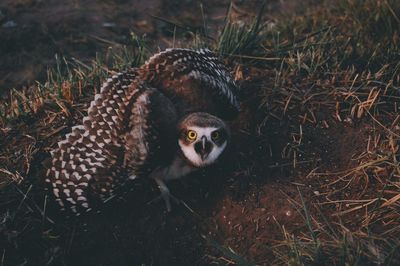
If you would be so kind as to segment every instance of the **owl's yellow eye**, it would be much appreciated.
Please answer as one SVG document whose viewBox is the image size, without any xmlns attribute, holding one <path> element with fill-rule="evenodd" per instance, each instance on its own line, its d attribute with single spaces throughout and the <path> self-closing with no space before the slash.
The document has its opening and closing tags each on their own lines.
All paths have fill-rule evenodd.
<svg viewBox="0 0 400 266">
<path fill-rule="evenodd" d="M 216 140 L 220 138 L 220 133 L 217 131 L 215 131 L 211 133 L 211 138 L 214 140 Z"/>
<path fill-rule="evenodd" d="M 187 133 L 187 138 L 192 141 L 194 141 L 197 137 L 197 133 L 195 131 L 191 130 L 190 129 Z"/>
</svg>

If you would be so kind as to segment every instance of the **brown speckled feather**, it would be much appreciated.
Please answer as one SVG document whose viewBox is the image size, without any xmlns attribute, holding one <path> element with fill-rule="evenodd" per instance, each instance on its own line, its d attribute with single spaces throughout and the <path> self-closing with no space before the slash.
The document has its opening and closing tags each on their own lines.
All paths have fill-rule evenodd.
<svg viewBox="0 0 400 266">
<path fill-rule="evenodd" d="M 131 73 L 121 73 L 104 83 L 100 93 L 96 95 L 88 110 L 88 115 L 83 120 L 83 124 L 72 128 L 72 132 L 66 135 L 65 140 L 58 142 L 58 147 L 52 151 L 52 161 L 45 179 L 62 209 L 67 209 L 78 215 L 82 212 L 91 210 L 99 202 L 104 202 L 120 194 L 121 187 L 132 178 L 148 173 L 155 168 L 154 162 L 163 155 L 159 150 L 169 143 L 162 138 L 173 139 L 172 130 L 162 128 L 163 124 L 158 122 L 159 118 L 165 120 L 164 114 L 168 114 L 173 127 L 176 119 L 172 103 L 156 90 L 149 87 L 136 78 L 136 74 L 132 71 Z M 164 104 L 163 109 L 155 108 L 161 100 Z"/>
<path fill-rule="evenodd" d="M 180 115 L 201 110 L 218 116 L 224 119 L 230 119 L 236 116 L 239 111 L 240 107 L 239 101 L 237 97 L 238 87 L 224 64 L 221 63 L 214 53 L 207 49 L 193 50 L 176 48 L 169 49 L 154 55 L 141 67 L 140 78 L 161 91 L 171 98 Z"/>
</svg>

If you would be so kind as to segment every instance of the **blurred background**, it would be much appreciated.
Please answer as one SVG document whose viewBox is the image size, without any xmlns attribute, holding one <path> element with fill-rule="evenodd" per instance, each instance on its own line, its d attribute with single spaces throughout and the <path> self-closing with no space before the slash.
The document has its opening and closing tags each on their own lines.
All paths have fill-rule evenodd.
<svg viewBox="0 0 400 266">
<path fill-rule="evenodd" d="M 44 82 L 48 67 L 53 67 L 55 63 L 55 55 L 69 59 L 76 58 L 83 62 L 89 62 L 95 58 L 97 54 L 106 54 L 106 50 L 110 47 L 116 48 L 129 42 L 133 34 L 144 38 L 149 46 L 156 51 L 167 47 L 178 46 L 180 42 L 189 40 L 193 38 L 192 32 L 200 32 L 212 38 L 216 37 L 224 21 L 231 1 L 218 1 L 206 0 L 202 1 L 184 0 L 119 0 L 115 1 L 75 0 L 1 0 L 0 5 L 0 95 L 12 88 L 31 85 L 37 80 Z M 274 17 L 279 13 L 289 13 L 299 9 L 305 1 L 286 0 L 270 0 L 266 4 L 264 19 L 273 21 Z M 231 16 L 244 20 L 251 18 L 256 14 L 262 1 L 250 0 L 248 1 L 234 1 Z"/>
</svg>

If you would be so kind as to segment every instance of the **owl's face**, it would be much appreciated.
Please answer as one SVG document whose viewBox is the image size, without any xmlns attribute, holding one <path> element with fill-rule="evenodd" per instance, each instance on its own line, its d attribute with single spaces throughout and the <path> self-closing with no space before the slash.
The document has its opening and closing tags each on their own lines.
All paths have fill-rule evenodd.
<svg viewBox="0 0 400 266">
<path fill-rule="evenodd" d="M 225 149 L 227 145 L 229 137 L 229 132 L 227 126 L 223 121 L 216 117 L 206 113 L 192 113 L 182 120 L 179 126 L 179 138 L 178 143 L 183 154 L 195 167 L 204 167 L 215 163 Z"/>
</svg>

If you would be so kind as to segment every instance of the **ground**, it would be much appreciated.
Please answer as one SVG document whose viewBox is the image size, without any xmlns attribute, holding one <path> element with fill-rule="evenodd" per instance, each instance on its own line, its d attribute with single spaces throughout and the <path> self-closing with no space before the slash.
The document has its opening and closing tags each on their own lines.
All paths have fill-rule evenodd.
<svg viewBox="0 0 400 266">
<path fill-rule="evenodd" d="M 156 52 L 158 47 L 162 49 L 173 46 L 175 30 L 177 46 L 182 42 L 181 37 L 191 30 L 202 29 L 204 24 L 200 9 L 200 2 L 196 1 L 135 0 L 131 1 L 61 1 L 49 1 L 27 0 L 10 1 L 6 0 L 0 3 L 0 32 L 1 36 L 0 51 L 0 93 L 12 88 L 34 84 L 36 80 L 45 81 L 47 68 L 55 64 L 55 54 L 60 57 L 75 58 L 87 63 L 94 59 L 97 54 L 105 54 L 110 46 L 115 48 L 128 41 L 132 32 L 140 36 L 144 35 L 149 44 Z M 204 17 L 210 30 L 210 34 L 215 37 L 218 27 L 222 27 L 229 1 L 203 1 Z M 240 16 L 247 11 L 253 13 L 260 1 L 238 2 L 240 9 L 235 15 Z M 277 1 L 272 1 L 268 6 L 268 10 L 273 10 L 292 7 L 287 3 L 278 5 Z M 193 12 L 199 15 L 192 16 Z"/>
<path fill-rule="evenodd" d="M 2 24 L 14 20 L 16 27 L 1 27 L 1 62 L 3 105 L 0 109 L 0 259 L 2 265 L 293 265 L 396 265 L 400 263 L 400 180 L 399 49 L 398 41 L 400 5 L 395 1 L 358 1 L 340 0 L 334 4 L 315 2 L 271 1 L 262 9 L 262 1 L 236 1 L 227 14 L 228 2 L 203 1 L 204 16 L 192 16 L 202 13 L 199 1 L 106 1 L 99 4 L 94 1 L 74 1 L 61 4 L 57 1 L 4 1 L 0 6 Z M 169 184 L 170 191 L 181 201 L 168 214 L 162 202 L 150 202 L 160 194 L 152 180 L 143 179 L 132 184 L 132 191 L 122 200 L 111 202 L 99 212 L 76 218 L 66 218 L 44 191 L 41 183 L 44 172 L 42 162 L 49 157 L 49 151 L 84 115 L 95 90 L 106 76 L 131 64 L 138 64 L 160 47 L 176 46 L 193 47 L 206 45 L 215 50 L 229 67 L 240 86 L 241 112 L 238 118 L 230 123 L 233 135 L 230 150 L 218 165 Z M 258 13 L 260 21 L 251 21 Z M 54 53 L 59 53 L 59 60 L 54 59 Z"/>
</svg>

